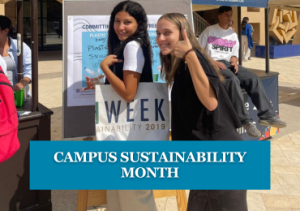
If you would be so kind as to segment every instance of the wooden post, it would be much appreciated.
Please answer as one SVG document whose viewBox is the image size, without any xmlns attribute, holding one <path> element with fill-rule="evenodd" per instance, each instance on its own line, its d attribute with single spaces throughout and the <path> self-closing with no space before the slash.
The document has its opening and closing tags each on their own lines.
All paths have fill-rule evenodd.
<svg viewBox="0 0 300 211">
<path fill-rule="evenodd" d="M 31 0 L 31 41 L 32 61 L 32 100 L 33 104 L 32 107 L 32 111 L 38 111 L 38 4 L 37 0 Z"/>
<path fill-rule="evenodd" d="M 89 191 L 87 190 L 78 190 L 77 208 L 77 211 L 85 211 L 87 210 L 88 194 Z"/>
<path fill-rule="evenodd" d="M 18 0 L 17 3 L 17 33 L 20 34 L 21 34 L 21 53 L 18 57 L 18 68 L 17 66 L 18 74 L 18 81 L 19 83 L 22 78 L 23 80 L 23 2 L 22 0 Z M 26 91 L 25 88 L 24 91 Z"/>
<path fill-rule="evenodd" d="M 239 65 L 242 65 L 243 54 L 242 53 L 242 44 L 241 46 L 242 41 L 242 37 L 241 32 L 242 34 L 241 30 L 242 32 L 241 21 L 241 7 L 238 7 L 238 37 L 240 45 L 239 50 Z"/>
<path fill-rule="evenodd" d="M 187 209 L 187 200 L 185 190 L 176 190 L 177 193 L 176 196 L 178 208 L 178 211 L 186 211 Z"/>
<path fill-rule="evenodd" d="M 266 74 L 268 74 L 270 70 L 269 63 L 269 8 L 267 8 L 269 7 L 265 8 L 265 59 L 266 65 L 265 63 L 266 67 Z"/>
</svg>

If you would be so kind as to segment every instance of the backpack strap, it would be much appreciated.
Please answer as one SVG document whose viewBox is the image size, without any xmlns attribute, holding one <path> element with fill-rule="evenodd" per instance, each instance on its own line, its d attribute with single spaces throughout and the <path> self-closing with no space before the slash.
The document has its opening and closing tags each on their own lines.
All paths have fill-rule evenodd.
<svg viewBox="0 0 300 211">
<path fill-rule="evenodd" d="M 11 84 L 4 82 L 0 82 L 0 85 L 5 85 L 11 87 L 13 90 L 13 86 Z"/>
</svg>

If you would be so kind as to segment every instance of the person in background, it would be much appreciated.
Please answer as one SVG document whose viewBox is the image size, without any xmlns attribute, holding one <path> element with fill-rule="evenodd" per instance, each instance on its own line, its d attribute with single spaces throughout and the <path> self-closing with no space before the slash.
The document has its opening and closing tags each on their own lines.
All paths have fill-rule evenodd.
<svg viewBox="0 0 300 211">
<path fill-rule="evenodd" d="M 243 61 L 248 61 L 249 58 L 251 53 L 251 50 L 253 46 L 252 32 L 252 28 L 250 24 L 248 23 L 248 19 L 246 18 L 244 18 L 241 24 L 242 24 L 242 49 Z"/>
<path fill-rule="evenodd" d="M 23 59 L 23 73 L 23 78 L 18 82 L 18 68 L 17 45 L 17 40 L 12 38 L 16 35 L 15 30 L 12 26 L 11 20 L 7 16 L 0 15 L 0 55 L 4 60 L 6 64 L 6 69 L 7 73 L 6 74 L 10 82 L 13 86 L 14 91 L 17 91 L 26 88 L 27 96 L 31 96 L 31 94 L 28 85 L 31 81 L 31 49 L 23 42 L 23 53 L 22 51 Z"/>
<path fill-rule="evenodd" d="M 266 126 L 272 126 L 278 128 L 286 127 L 286 123 L 280 120 L 276 115 L 275 111 L 266 94 L 260 79 L 258 76 L 242 66 L 237 64 L 239 53 L 239 42 L 237 34 L 228 27 L 232 20 L 232 8 L 227 6 L 223 6 L 219 8 L 219 23 L 208 27 L 203 31 L 198 40 L 200 44 L 214 61 L 214 62 L 219 68 L 221 73 L 225 78 L 223 83 L 227 91 L 227 93 L 243 126 L 246 130 L 248 135 L 251 137 L 258 138 L 261 136 L 261 132 L 257 129 L 254 121 L 250 118 L 248 113 L 244 104 L 244 97 L 241 88 L 244 88 L 247 93 L 258 110 L 259 124 Z"/>
<path fill-rule="evenodd" d="M 254 29 L 252 25 L 250 24 L 249 23 L 249 18 L 248 17 L 244 17 L 243 20 L 246 20 L 251 27 L 251 34 L 253 38 Z M 248 60 L 251 60 L 251 51 L 248 58 Z"/>
</svg>

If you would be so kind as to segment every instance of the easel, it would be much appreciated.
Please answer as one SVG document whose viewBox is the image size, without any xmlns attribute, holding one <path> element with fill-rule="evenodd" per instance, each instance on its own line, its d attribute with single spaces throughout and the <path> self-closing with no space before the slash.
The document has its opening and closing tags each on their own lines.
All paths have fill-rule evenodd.
<svg viewBox="0 0 300 211">
<path fill-rule="evenodd" d="M 106 190 L 79 190 L 78 192 L 77 207 L 77 211 L 86 211 L 88 206 L 98 206 L 103 205 L 107 203 L 106 192 Z M 186 211 L 187 209 L 187 200 L 186 195 L 184 190 L 153 190 L 154 198 L 162 198 L 176 196 L 177 203 L 178 207 L 178 211 Z M 88 137 L 83 140 L 93 140 L 93 137 Z M 171 141 L 171 133 L 170 131 L 169 138 Z"/>
</svg>

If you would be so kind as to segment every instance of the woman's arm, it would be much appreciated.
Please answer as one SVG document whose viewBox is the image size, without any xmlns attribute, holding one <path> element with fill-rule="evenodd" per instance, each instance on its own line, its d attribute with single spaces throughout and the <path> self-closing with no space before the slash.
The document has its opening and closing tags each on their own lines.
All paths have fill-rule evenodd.
<svg viewBox="0 0 300 211">
<path fill-rule="evenodd" d="M 142 71 L 144 66 L 145 60 L 142 49 L 140 45 L 137 41 L 132 41 L 127 43 L 123 51 L 124 58 L 123 67 L 123 81 L 118 78 L 109 68 L 109 66 L 105 65 L 103 67 L 101 62 L 101 67 L 107 78 L 110 83 L 114 89 L 125 101 L 130 102 L 133 100 L 136 94 Z M 112 56 L 115 58 L 117 56 Z"/>
<path fill-rule="evenodd" d="M 23 50 L 24 48 L 23 57 L 23 66 L 24 80 L 26 77 L 28 81 L 29 80 L 28 84 L 31 81 L 32 73 L 31 55 L 31 50 L 24 42 L 23 44 Z"/>
<path fill-rule="evenodd" d="M 199 99 L 204 106 L 210 111 L 212 111 L 216 109 L 218 105 L 218 103 L 215 92 L 206 75 L 201 65 L 195 52 L 191 51 L 185 58 L 185 60 L 188 66 L 192 79 L 195 90 Z M 175 49 L 174 53 L 176 57 L 183 58 L 184 54 L 190 49 L 192 48 L 192 47 L 188 38 L 185 30 L 183 30 L 182 35 L 184 39 L 183 41 L 179 41 Z"/>
<path fill-rule="evenodd" d="M 31 58 L 31 50 L 24 42 L 23 44 L 23 79 L 21 79 L 18 83 L 14 85 L 13 89 L 16 91 L 23 89 L 27 84 L 31 82 L 32 69 Z M 17 58 L 16 56 L 15 58 Z"/>
<path fill-rule="evenodd" d="M 101 63 L 101 68 L 105 75 L 107 79 L 116 92 L 127 102 L 131 102 L 134 98 L 136 94 L 141 73 L 129 71 L 124 70 L 123 73 L 123 81 L 118 78 L 109 68 L 109 66 L 114 65 L 112 64 L 123 61 L 118 60 L 116 56 L 114 55 L 110 55 L 104 59 Z"/>
</svg>

